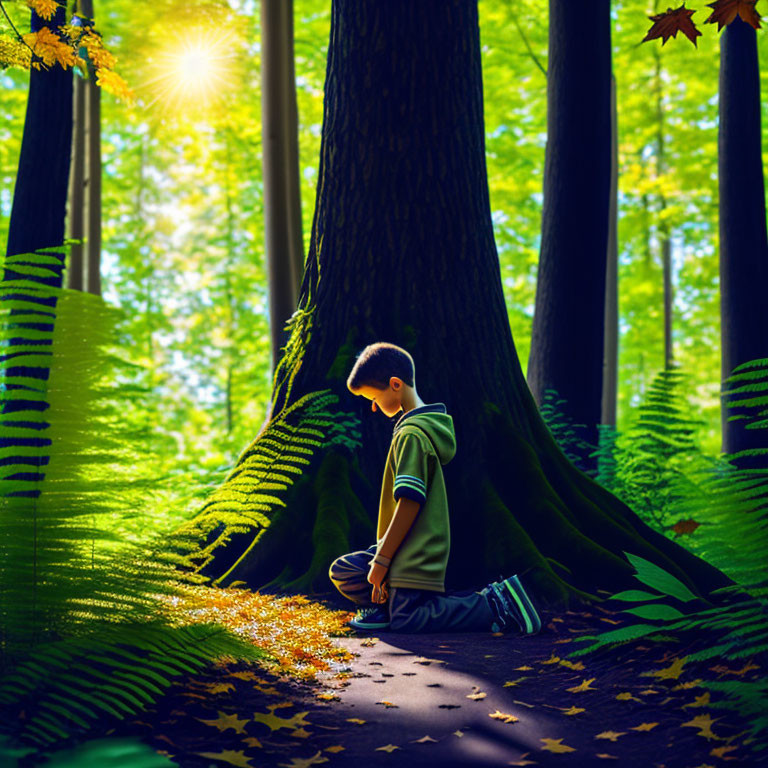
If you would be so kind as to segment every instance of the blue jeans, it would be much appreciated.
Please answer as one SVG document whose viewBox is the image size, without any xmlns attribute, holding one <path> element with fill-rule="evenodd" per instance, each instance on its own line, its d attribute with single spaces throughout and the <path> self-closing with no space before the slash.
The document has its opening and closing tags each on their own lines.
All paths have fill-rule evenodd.
<svg viewBox="0 0 768 768">
<path fill-rule="evenodd" d="M 390 587 L 387 607 L 390 619 L 390 631 L 412 633 L 491 631 L 495 616 L 485 595 L 488 588 L 478 591 L 470 590 L 447 593 L 425 590 L 396 587 Z M 329 569 L 329 576 L 335 587 L 346 597 L 359 606 L 373 606 L 371 595 L 372 586 L 366 579 L 377 547 L 374 543 L 370 548 L 344 555 L 334 560 Z"/>
</svg>

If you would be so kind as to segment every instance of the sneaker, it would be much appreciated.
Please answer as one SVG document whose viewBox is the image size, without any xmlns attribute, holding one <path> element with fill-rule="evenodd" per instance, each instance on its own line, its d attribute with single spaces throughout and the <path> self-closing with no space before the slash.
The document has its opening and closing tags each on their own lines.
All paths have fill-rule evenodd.
<svg viewBox="0 0 768 768">
<path fill-rule="evenodd" d="M 347 625 L 357 630 L 380 630 L 389 628 L 390 622 L 387 608 L 380 606 L 369 606 L 371 607 L 360 608 L 353 619 L 352 618 Z"/>
<path fill-rule="evenodd" d="M 488 585 L 486 594 L 496 615 L 497 620 L 492 627 L 493 631 L 503 631 L 516 630 L 523 634 L 537 634 L 541 627 L 540 617 L 516 574 L 511 577 Z"/>
</svg>

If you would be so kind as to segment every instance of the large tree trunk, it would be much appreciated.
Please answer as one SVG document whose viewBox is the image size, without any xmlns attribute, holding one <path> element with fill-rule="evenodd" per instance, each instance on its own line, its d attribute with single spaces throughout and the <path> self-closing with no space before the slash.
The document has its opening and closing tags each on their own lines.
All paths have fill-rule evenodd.
<svg viewBox="0 0 768 768">
<path fill-rule="evenodd" d="M 722 373 L 723 382 L 737 366 L 753 359 L 768 358 L 768 238 L 766 232 L 765 190 L 761 148 L 760 88 L 755 29 L 737 17 L 722 32 L 721 40 L 719 122 L 720 262 Z M 728 416 L 745 412 L 741 409 L 728 407 L 727 396 L 722 403 L 722 451 L 728 453 L 754 448 L 768 448 L 768 432 L 764 429 L 746 430 L 743 420 L 728 421 Z M 741 467 L 765 466 L 765 457 L 736 461 Z"/>
<path fill-rule="evenodd" d="M 610 0 L 596 0 L 587 3 L 570 0 L 550 0 L 549 55 L 547 86 L 548 107 L 541 245 L 527 379 L 536 401 L 540 406 L 547 390 L 555 390 L 565 401 L 566 414 L 576 423 L 579 436 L 593 447 L 599 443 L 597 425 L 600 421 L 604 341 L 604 307 L 610 183 L 610 83 L 611 67 Z M 594 469 L 595 461 L 585 450 L 580 457 L 581 467 Z"/>
<path fill-rule="evenodd" d="M 622 502 L 573 467 L 554 441 L 525 382 L 511 336 L 491 220 L 485 158 L 482 85 L 477 0 L 395 0 L 333 0 L 318 187 L 310 250 L 289 346 L 276 374 L 273 414 L 307 392 L 330 388 L 341 397 L 341 408 L 360 416 L 363 448 L 352 454 L 331 449 L 293 487 L 267 528 L 233 540 L 225 562 L 215 560 L 208 571 L 259 587 L 328 590 L 329 553 L 335 556 L 372 543 L 385 455 L 393 425 L 344 387 L 356 354 L 368 343 L 384 340 L 405 346 L 416 359 L 416 386 L 424 402 L 444 402 L 455 423 L 458 451 L 445 470 L 451 517 L 451 554 L 446 581 L 448 590 L 481 585 L 502 575 L 525 572 L 539 600 L 561 607 L 594 595 L 597 588 L 617 590 L 635 582 L 622 549 L 653 560 L 701 593 L 731 583 L 723 574 L 642 523 Z M 607 175 L 599 246 L 604 276 L 607 223 Z M 596 367 L 599 384 L 602 333 Z"/>
</svg>

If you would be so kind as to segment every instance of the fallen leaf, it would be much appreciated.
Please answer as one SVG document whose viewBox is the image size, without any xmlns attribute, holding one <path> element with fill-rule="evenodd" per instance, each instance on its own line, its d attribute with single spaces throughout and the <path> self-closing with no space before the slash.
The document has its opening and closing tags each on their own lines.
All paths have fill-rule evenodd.
<svg viewBox="0 0 768 768">
<path fill-rule="evenodd" d="M 458 737 L 463 737 L 464 733 L 463 731 L 459 730 L 455 731 L 452 733 Z"/>
<path fill-rule="evenodd" d="M 718 665 L 708 668 L 712 671 L 714 671 L 720 675 L 725 674 L 733 674 L 739 676 L 743 676 L 748 671 L 761 668 L 757 665 L 747 663 L 741 670 L 733 670 L 723 665 Z"/>
<path fill-rule="evenodd" d="M 361 725 L 366 723 L 367 721 L 362 719 L 356 718 L 347 718 L 347 721 L 353 723 Z"/>
<path fill-rule="evenodd" d="M 596 753 L 596 757 L 606 759 L 618 759 L 618 757 L 614 755 L 608 754 L 610 753 Z"/>
<path fill-rule="evenodd" d="M 262 679 L 251 670 L 244 670 L 230 673 L 228 676 L 243 680 L 258 681 L 264 683 L 268 682 Z"/>
<path fill-rule="evenodd" d="M 630 726 L 630 730 L 645 731 L 650 731 L 654 727 L 658 725 L 658 722 L 643 722 L 637 726 L 631 727 Z"/>
<path fill-rule="evenodd" d="M 196 720 L 215 727 L 223 732 L 229 729 L 234 729 L 236 733 L 245 733 L 244 725 L 249 722 L 247 719 L 239 719 L 237 714 L 228 715 L 224 712 L 218 711 L 219 718 L 212 720 L 208 720 L 200 718 L 195 718 Z"/>
<path fill-rule="evenodd" d="M 678 684 L 674 686 L 671 690 L 674 691 L 683 689 L 687 689 L 695 687 L 700 687 L 700 684 L 703 680 L 699 678 L 692 681 Z"/>
<path fill-rule="evenodd" d="M 509 761 L 506 765 L 517 766 L 524 766 L 538 764 L 534 761 L 528 760 L 524 758 L 531 752 L 523 753 L 517 761 Z"/>
<path fill-rule="evenodd" d="M 411 740 L 415 743 L 425 743 L 432 742 L 437 743 L 438 740 L 433 738 L 428 735 L 426 735 L 419 739 L 413 740 Z"/>
<path fill-rule="evenodd" d="M 332 700 L 340 701 L 340 697 L 335 694 L 336 693 L 330 692 L 325 692 L 323 693 L 316 694 L 316 698 L 325 701 L 334 701 Z"/>
<path fill-rule="evenodd" d="M 389 744 L 384 746 L 376 748 L 376 751 L 385 751 L 389 753 L 393 752 L 396 749 L 400 749 L 400 747 L 396 745 Z"/>
<path fill-rule="evenodd" d="M 309 710 L 295 714 L 289 718 L 281 718 L 270 711 L 269 713 L 253 712 L 253 720 L 261 723 L 270 728 L 271 732 L 283 728 L 293 730 L 301 726 L 310 724 L 303 717 L 309 714 Z"/>
<path fill-rule="evenodd" d="M 711 730 L 711 725 L 719 719 L 719 718 L 713 720 L 709 714 L 705 713 L 697 716 L 688 722 L 681 724 L 681 727 L 696 727 L 700 729 L 698 735 L 702 736 L 708 739 L 712 738 L 719 739 Z"/>
<path fill-rule="evenodd" d="M 253 768 L 249 757 L 245 755 L 244 751 L 225 750 L 219 753 L 209 752 L 204 752 L 194 753 L 200 756 L 228 763 L 235 766 L 239 766 L 243 768 Z"/>
<path fill-rule="evenodd" d="M 706 691 L 705 693 L 695 698 L 694 702 L 682 705 L 681 708 L 706 706 L 710 705 L 710 692 Z"/>
<path fill-rule="evenodd" d="M 626 735 L 626 732 L 616 732 L 608 730 L 594 736 L 594 738 L 601 739 L 607 739 L 614 742 L 622 735 Z"/>
<path fill-rule="evenodd" d="M 383 700 L 381 701 L 376 702 L 376 704 L 381 704 L 385 706 L 387 708 L 397 708 L 400 706 L 385 700 Z"/>
<path fill-rule="evenodd" d="M 515 668 L 514 667 L 515 671 L 532 671 L 533 667 L 525 665 L 519 667 Z"/>
<path fill-rule="evenodd" d="M 299 728 L 292 730 L 290 736 L 297 738 L 307 738 L 314 734 L 313 733 L 303 728 Z"/>
<path fill-rule="evenodd" d="M 618 694 L 614 697 L 618 700 L 629 700 L 640 701 L 642 700 L 634 696 L 633 696 L 631 692 L 623 692 Z"/>
<path fill-rule="evenodd" d="M 341 745 L 335 745 L 324 748 L 326 752 L 337 753 L 345 750 L 345 747 Z"/>
<path fill-rule="evenodd" d="M 729 752 L 738 749 L 738 745 L 725 745 L 721 747 L 714 748 L 709 752 L 713 756 L 723 758 L 726 752 Z M 732 758 L 725 758 L 728 759 L 734 759 Z"/>
<path fill-rule="evenodd" d="M 251 747 L 264 748 L 261 742 L 258 738 L 254 737 L 249 737 L 242 740 L 243 743 Z"/>
<path fill-rule="evenodd" d="M 586 711 L 584 708 L 580 708 L 575 706 L 571 706 L 570 708 L 563 710 L 563 714 L 570 715 L 574 715 Z"/>
<path fill-rule="evenodd" d="M 206 690 L 213 694 L 218 693 L 225 693 L 231 690 L 235 690 L 234 684 L 229 682 L 218 682 L 216 683 L 209 683 L 205 685 Z"/>
<path fill-rule="evenodd" d="M 601 621 L 615 625 L 620 624 L 621 622 L 617 620 L 615 620 L 605 617 L 600 617 L 600 621 Z"/>
<path fill-rule="evenodd" d="M 479 692 L 471 694 L 470 694 L 465 697 L 475 700 L 479 700 L 483 699 L 487 696 L 487 692 Z"/>
<path fill-rule="evenodd" d="M 588 690 L 596 690 L 591 687 L 591 683 L 597 678 L 591 678 L 589 679 L 583 679 L 582 683 L 577 686 L 571 687 L 566 689 L 567 691 L 572 692 L 580 692 Z"/>
<path fill-rule="evenodd" d="M 541 661 L 540 663 L 545 664 L 555 664 L 559 662 L 560 661 L 560 657 L 556 656 L 553 652 L 549 659 Z"/>
<path fill-rule="evenodd" d="M 523 676 L 513 681 L 506 681 L 503 685 L 503 687 L 512 687 L 516 685 L 517 685 L 524 680 L 528 679 L 528 677 L 527 676 Z"/>
<path fill-rule="evenodd" d="M 360 645 L 367 647 L 372 647 L 376 645 L 379 639 L 375 637 L 370 637 L 361 641 Z"/>
<path fill-rule="evenodd" d="M 584 670 L 585 666 L 583 662 L 572 662 L 566 659 L 560 659 L 559 664 L 567 667 L 574 670 L 579 671 Z"/>
<path fill-rule="evenodd" d="M 658 691 L 654 689 L 650 688 L 638 692 L 642 695 L 647 695 L 654 694 L 658 693 Z M 680 686 L 676 686 L 676 688 L 678 687 Z M 672 689 L 675 690 L 675 688 Z"/>
<path fill-rule="evenodd" d="M 289 764 L 279 763 L 280 768 L 308 768 L 313 765 L 321 763 L 328 762 L 328 758 L 324 757 L 319 750 L 316 754 L 308 758 L 291 758 L 291 763 Z"/>
<path fill-rule="evenodd" d="M 576 749 L 562 743 L 562 738 L 557 739 L 541 738 L 540 740 L 545 743 L 541 750 L 557 753 L 563 753 L 576 751 Z"/>
<path fill-rule="evenodd" d="M 518 722 L 519 718 L 513 715 L 508 713 L 504 713 L 497 709 L 494 713 L 489 713 L 489 718 L 501 720 L 507 723 L 511 723 Z"/>
<path fill-rule="evenodd" d="M 642 672 L 641 675 L 658 677 L 660 679 L 678 679 L 682 671 L 682 668 L 688 656 L 680 658 L 675 658 L 671 665 L 665 669 Z"/>
</svg>

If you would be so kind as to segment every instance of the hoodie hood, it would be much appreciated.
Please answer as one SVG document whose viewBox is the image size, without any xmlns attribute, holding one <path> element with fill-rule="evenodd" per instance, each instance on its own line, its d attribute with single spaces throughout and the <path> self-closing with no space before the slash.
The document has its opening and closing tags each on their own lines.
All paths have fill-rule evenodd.
<svg viewBox="0 0 768 768">
<path fill-rule="evenodd" d="M 453 458 L 456 452 L 456 442 L 452 416 L 447 414 L 445 405 L 441 403 L 435 403 L 415 408 L 401 415 L 395 424 L 394 431 L 395 436 L 404 426 L 415 425 L 425 432 L 431 440 L 441 464 L 445 465 Z"/>
</svg>

